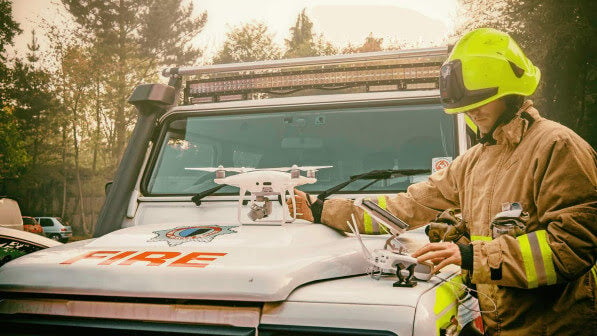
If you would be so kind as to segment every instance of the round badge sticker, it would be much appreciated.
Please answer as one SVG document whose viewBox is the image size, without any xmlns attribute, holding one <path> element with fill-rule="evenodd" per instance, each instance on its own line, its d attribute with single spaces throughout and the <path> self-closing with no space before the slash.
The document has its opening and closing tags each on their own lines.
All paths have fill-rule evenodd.
<svg viewBox="0 0 597 336">
<path fill-rule="evenodd" d="M 452 157 L 439 157 L 437 158 L 433 158 L 432 161 L 432 172 L 434 173 L 448 166 L 449 166 L 452 161 Z"/>
</svg>

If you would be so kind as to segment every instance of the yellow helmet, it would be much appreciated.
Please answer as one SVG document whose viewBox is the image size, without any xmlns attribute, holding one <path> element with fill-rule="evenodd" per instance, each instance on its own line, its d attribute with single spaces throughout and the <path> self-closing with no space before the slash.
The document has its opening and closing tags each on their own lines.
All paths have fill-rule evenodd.
<svg viewBox="0 0 597 336">
<path fill-rule="evenodd" d="M 450 114 L 464 112 L 481 106 L 504 96 L 514 94 L 526 96 L 531 95 L 537 88 L 540 78 L 540 70 L 527 58 L 514 40 L 506 33 L 490 28 L 480 28 L 468 33 L 460 39 L 454 47 L 448 58 L 441 67 L 439 82 L 441 100 L 446 112 Z"/>
</svg>

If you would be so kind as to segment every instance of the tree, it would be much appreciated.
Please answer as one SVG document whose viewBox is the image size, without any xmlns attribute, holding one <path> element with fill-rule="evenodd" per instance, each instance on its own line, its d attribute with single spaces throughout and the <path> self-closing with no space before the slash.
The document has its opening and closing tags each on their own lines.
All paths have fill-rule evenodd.
<svg viewBox="0 0 597 336">
<path fill-rule="evenodd" d="M 286 51 L 284 54 L 284 58 L 291 58 L 324 55 L 331 55 L 337 53 L 337 49 L 330 43 L 325 40 L 322 34 L 316 36 L 313 32 L 313 23 L 303 9 L 297 18 L 294 26 L 290 28 L 290 39 L 285 39 Z"/>
<path fill-rule="evenodd" d="M 18 120 L 14 115 L 13 97 L 8 91 L 10 83 L 10 69 L 5 63 L 6 59 L 5 52 L 6 45 L 12 45 L 14 37 L 22 32 L 17 22 L 12 19 L 12 5 L 10 1 L 6 0 L 0 0 L 0 108 L 0 182 L 2 182 L 0 189 L 3 193 L 5 192 L 4 179 L 9 178 L 13 178 L 19 175 L 27 165 L 30 158 L 26 151 L 25 144 L 21 135 Z"/>
<path fill-rule="evenodd" d="M 0 183 L 5 179 L 18 177 L 23 171 L 30 161 L 30 157 L 27 153 L 23 137 L 21 136 L 17 118 L 13 115 L 13 108 L 9 106 L 3 106 L 0 110 Z M 0 193 L 4 194 L 6 191 L 4 185 L 0 185 Z"/>
<path fill-rule="evenodd" d="M 214 63 L 228 63 L 245 62 L 276 59 L 280 59 L 280 50 L 273 41 L 273 35 L 268 31 L 268 27 L 263 23 L 253 22 L 234 27 L 231 31 L 226 34 L 226 39 L 222 47 L 213 60 Z"/>
<path fill-rule="evenodd" d="M 535 103 L 543 114 L 549 118 L 560 122 L 575 130 L 596 148 L 597 146 L 597 102 L 597 66 L 594 55 L 597 54 L 597 21 L 594 16 L 597 11 L 597 2 L 585 0 L 562 1 L 548 0 L 501 0 L 497 1 L 481 0 L 460 0 L 464 19 L 458 26 L 457 35 L 478 27 L 492 27 L 509 32 L 521 46 L 529 58 L 541 69 L 542 75 L 540 86 L 534 96 Z"/>
<path fill-rule="evenodd" d="M 348 54 L 353 53 L 359 53 L 370 52 L 381 51 L 383 50 L 382 46 L 383 38 L 377 38 L 373 36 L 373 33 L 370 33 L 366 38 L 363 44 L 359 47 L 355 47 L 350 44 L 345 48 L 344 47 L 343 52 Z"/>
<path fill-rule="evenodd" d="M 6 59 L 4 55 L 6 45 L 12 45 L 14 37 L 22 32 L 18 23 L 12 19 L 12 5 L 11 1 L 7 0 L 0 0 L 0 59 L 3 64 Z"/>
<path fill-rule="evenodd" d="M 28 49 L 29 51 L 26 56 L 27 60 L 31 63 L 36 63 L 39 59 L 39 57 L 37 53 L 39 52 L 40 47 L 37 40 L 35 36 L 35 30 L 32 30 L 31 33 L 32 38 L 31 39 L 31 43 L 27 44 Z"/>
<path fill-rule="evenodd" d="M 182 5 L 183 0 L 62 0 L 63 4 L 81 27 L 83 35 L 97 53 L 93 57 L 103 63 L 104 77 L 95 79 L 104 81 L 100 84 L 110 99 L 103 102 L 109 104 L 113 114 L 113 139 L 110 139 L 113 165 L 115 167 L 123 152 L 130 128 L 136 116 L 133 108 L 126 105 L 126 100 L 135 85 L 156 75 L 158 66 L 169 65 L 179 61 L 181 66 L 190 63 L 201 55 L 200 51 L 190 45 L 190 40 L 201 31 L 207 19 L 207 14 L 203 13 L 197 17 L 192 17 L 193 7 L 191 2 L 186 6 Z"/>
</svg>

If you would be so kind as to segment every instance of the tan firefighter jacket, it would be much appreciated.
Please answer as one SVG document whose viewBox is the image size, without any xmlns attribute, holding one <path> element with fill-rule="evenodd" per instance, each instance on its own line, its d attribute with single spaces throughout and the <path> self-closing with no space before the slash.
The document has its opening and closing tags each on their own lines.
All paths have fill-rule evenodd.
<svg viewBox="0 0 597 336">
<path fill-rule="evenodd" d="M 486 331 L 488 335 L 594 335 L 597 329 L 595 311 L 596 275 L 594 266 L 596 261 L 597 205 L 597 154 L 587 143 L 566 127 L 541 117 L 528 100 L 512 121 L 495 129 L 494 134 L 497 145 L 478 144 L 454 160 L 450 166 L 431 175 L 428 181 L 411 185 L 406 193 L 400 193 L 393 197 L 379 197 L 377 202 L 416 229 L 434 219 L 438 212 L 450 208 L 460 208 L 473 244 L 473 264 L 472 281 L 478 288 L 481 311 L 491 311 L 494 307 L 492 301 L 497 304 L 497 311 L 483 314 Z M 374 234 L 379 232 L 379 226 L 369 216 L 346 199 L 330 199 L 325 202 L 322 213 L 322 223 L 349 232 L 346 222 L 354 211 L 361 232 Z M 520 202 L 529 215 L 525 234 L 517 237 L 504 236 L 491 240 L 490 222 L 506 202 Z"/>
</svg>

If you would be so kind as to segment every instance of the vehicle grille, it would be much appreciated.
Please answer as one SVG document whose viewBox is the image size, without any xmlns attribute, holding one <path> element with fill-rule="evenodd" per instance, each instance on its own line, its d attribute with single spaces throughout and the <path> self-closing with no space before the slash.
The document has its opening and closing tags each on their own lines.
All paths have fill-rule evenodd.
<svg viewBox="0 0 597 336">
<path fill-rule="evenodd" d="M 17 315 L 0 315 L 0 323 L 2 327 L 1 335 L 20 336 L 59 336 L 70 335 L 93 336 L 141 336 L 174 335 L 178 336 L 187 335 L 250 336 L 255 334 L 255 329 L 248 327 L 236 327 L 201 325 L 162 323 L 154 322 L 108 319 L 97 319 L 41 316 L 35 315 L 15 314 Z"/>
<path fill-rule="evenodd" d="M 161 323 L 155 322 L 108 319 L 98 319 L 63 317 L 32 315 L 26 314 L 4 315 L 0 314 L 1 334 L 13 336 L 59 336 L 70 335 L 95 336 L 145 336 L 172 335 L 180 336 L 184 335 L 229 336 L 246 336 L 257 335 L 255 328 L 186 324 Z M 258 336 L 334 336 L 341 335 L 364 336 L 396 336 L 396 334 L 386 331 L 318 327 L 276 325 L 261 325 L 258 329 Z"/>
</svg>

